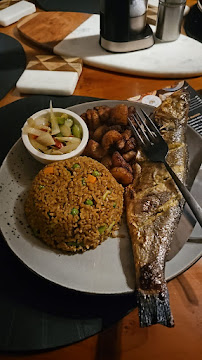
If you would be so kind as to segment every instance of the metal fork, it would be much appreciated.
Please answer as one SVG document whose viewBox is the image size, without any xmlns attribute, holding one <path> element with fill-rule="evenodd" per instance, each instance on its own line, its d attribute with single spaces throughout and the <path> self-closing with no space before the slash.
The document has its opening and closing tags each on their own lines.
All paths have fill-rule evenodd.
<svg viewBox="0 0 202 360">
<path fill-rule="evenodd" d="M 160 132 L 155 124 L 142 108 L 140 109 L 144 117 L 137 113 L 133 115 L 133 119 L 137 127 L 136 127 L 129 117 L 128 121 L 133 132 L 136 140 L 141 147 L 145 154 L 151 161 L 156 162 L 163 162 L 167 170 L 170 174 L 178 188 L 182 194 L 196 218 L 202 228 L 202 209 L 194 198 L 189 191 L 180 180 L 168 164 L 166 158 L 168 151 L 168 146 L 166 142 L 161 135 Z M 147 124 L 145 121 L 146 118 Z"/>
</svg>

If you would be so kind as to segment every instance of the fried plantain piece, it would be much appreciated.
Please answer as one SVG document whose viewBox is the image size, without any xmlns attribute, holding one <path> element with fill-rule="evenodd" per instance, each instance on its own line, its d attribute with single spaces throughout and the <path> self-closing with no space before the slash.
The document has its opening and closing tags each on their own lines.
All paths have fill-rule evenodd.
<svg viewBox="0 0 202 360">
<path fill-rule="evenodd" d="M 110 116 L 110 109 L 111 111 L 110 107 L 106 106 L 98 106 L 93 108 L 97 111 L 101 122 L 105 122 L 103 123 L 107 122 Z"/>
<path fill-rule="evenodd" d="M 88 109 L 86 112 L 86 122 L 90 131 L 97 129 L 101 124 L 100 119 L 98 112 L 94 109 Z"/>
<path fill-rule="evenodd" d="M 120 140 L 122 139 L 122 135 L 117 131 L 115 130 L 111 130 L 109 131 L 103 136 L 102 141 L 101 143 L 103 148 L 107 151 L 109 150 L 109 148 Z"/>
<path fill-rule="evenodd" d="M 102 158 L 101 163 L 109 170 L 112 166 L 112 157 L 110 155 L 106 155 Z"/>
<path fill-rule="evenodd" d="M 132 161 L 132 160 L 134 161 L 136 157 L 136 151 L 132 150 L 128 152 L 123 154 L 124 155 L 122 155 L 125 161 L 128 162 Z"/>
<path fill-rule="evenodd" d="M 118 182 L 125 186 L 126 186 L 132 183 L 133 181 L 133 177 L 132 173 L 125 168 L 121 167 L 112 167 L 114 168 L 110 169 L 111 174 L 113 175 Z"/>
<path fill-rule="evenodd" d="M 119 104 L 112 108 L 111 107 L 110 116 L 110 122 L 113 124 L 125 125 L 125 127 L 128 123 L 128 109 L 127 105 L 123 104 Z"/>
<path fill-rule="evenodd" d="M 109 127 L 108 126 L 104 124 L 104 125 L 99 126 L 94 132 L 92 137 L 94 138 L 92 139 L 98 142 L 100 142 L 102 138 L 107 131 L 109 131 Z"/>
<path fill-rule="evenodd" d="M 133 172 L 131 167 L 124 159 L 118 151 L 115 151 L 112 156 L 112 166 L 115 167 L 121 167 L 125 168 L 132 173 Z"/>
<path fill-rule="evenodd" d="M 119 132 L 120 133 L 124 132 L 123 131 L 123 126 L 119 125 L 111 125 L 110 127 L 109 125 L 109 130 L 115 130 Z"/>
<path fill-rule="evenodd" d="M 122 134 L 123 139 L 126 141 L 127 141 L 132 137 L 132 133 L 131 129 L 126 129 Z"/>
<path fill-rule="evenodd" d="M 136 143 L 134 138 L 132 137 L 130 138 L 126 141 L 126 142 L 124 147 L 122 151 L 122 153 L 126 153 L 132 150 L 136 150 Z"/>
<path fill-rule="evenodd" d="M 125 143 L 126 143 L 124 139 L 123 138 L 119 140 L 116 144 L 117 149 L 120 151 L 125 147 Z"/>
<path fill-rule="evenodd" d="M 91 139 L 90 139 L 83 153 L 83 155 L 88 156 L 94 158 L 92 159 L 101 160 L 106 154 L 106 150 L 102 148 L 102 146 L 97 142 Z"/>
</svg>

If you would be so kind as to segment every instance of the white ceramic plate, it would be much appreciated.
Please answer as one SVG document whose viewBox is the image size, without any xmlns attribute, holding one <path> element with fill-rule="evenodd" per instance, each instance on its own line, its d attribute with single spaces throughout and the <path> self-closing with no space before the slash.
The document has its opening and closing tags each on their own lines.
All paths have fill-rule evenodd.
<svg viewBox="0 0 202 360">
<path fill-rule="evenodd" d="M 2 233 L 8 245 L 20 260 L 30 269 L 44 278 L 55 283 L 70 289 L 87 292 L 100 294 L 131 293 L 134 289 L 134 267 L 130 241 L 126 227 L 124 223 L 120 231 L 121 236 L 114 239 L 110 238 L 106 240 L 103 244 L 96 249 L 88 251 L 83 254 L 67 255 L 51 249 L 33 236 L 31 231 L 28 226 L 24 214 L 24 198 L 33 178 L 43 166 L 30 156 L 20 138 L 10 151 L 4 161 L 0 171 L 0 185 L 1 189 L 0 200 L 0 224 Z M 178 252 L 171 260 L 166 263 L 166 278 L 171 279 L 192 265 L 201 256 L 202 246 L 201 242 L 191 242 L 183 246 L 184 243 L 190 236 L 194 223 L 183 226 L 183 231 L 178 232 L 173 249 L 174 253 Z M 69 108 L 79 114 L 96 105 L 104 104 L 115 105 L 117 101 L 99 101 L 95 102 L 82 104 Z M 194 140 L 194 147 L 190 151 L 190 159 L 196 164 L 196 155 L 195 149 L 201 138 L 190 128 L 188 128 L 188 133 Z M 148 106 L 144 106 L 146 112 L 152 108 Z"/>
</svg>

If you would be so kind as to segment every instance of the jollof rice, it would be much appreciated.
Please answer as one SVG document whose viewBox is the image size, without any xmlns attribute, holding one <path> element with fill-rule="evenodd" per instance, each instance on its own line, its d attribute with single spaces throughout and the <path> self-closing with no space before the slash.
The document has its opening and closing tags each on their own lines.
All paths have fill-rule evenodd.
<svg viewBox="0 0 202 360">
<path fill-rule="evenodd" d="M 81 156 L 72 159 L 56 162 L 48 165 L 43 168 L 34 179 L 25 203 L 25 213 L 29 224 L 36 236 L 52 247 L 66 251 L 73 252 L 84 251 L 91 248 L 95 248 L 111 234 L 117 228 L 120 221 L 123 209 L 123 187 L 113 177 L 103 164 L 85 156 Z"/>
</svg>

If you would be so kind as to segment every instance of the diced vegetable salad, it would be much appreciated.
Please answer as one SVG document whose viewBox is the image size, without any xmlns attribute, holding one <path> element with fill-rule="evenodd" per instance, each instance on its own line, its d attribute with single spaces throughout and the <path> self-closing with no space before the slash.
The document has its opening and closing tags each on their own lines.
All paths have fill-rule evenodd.
<svg viewBox="0 0 202 360">
<path fill-rule="evenodd" d="M 82 128 L 71 115 L 64 113 L 53 112 L 52 103 L 50 103 L 50 112 L 45 115 L 39 117 L 35 119 L 30 118 L 27 120 L 27 124 L 23 128 L 23 133 L 28 134 L 30 142 L 34 148 L 43 153 L 50 155 L 60 155 L 68 153 L 76 149 L 80 143 L 82 138 Z"/>
</svg>

